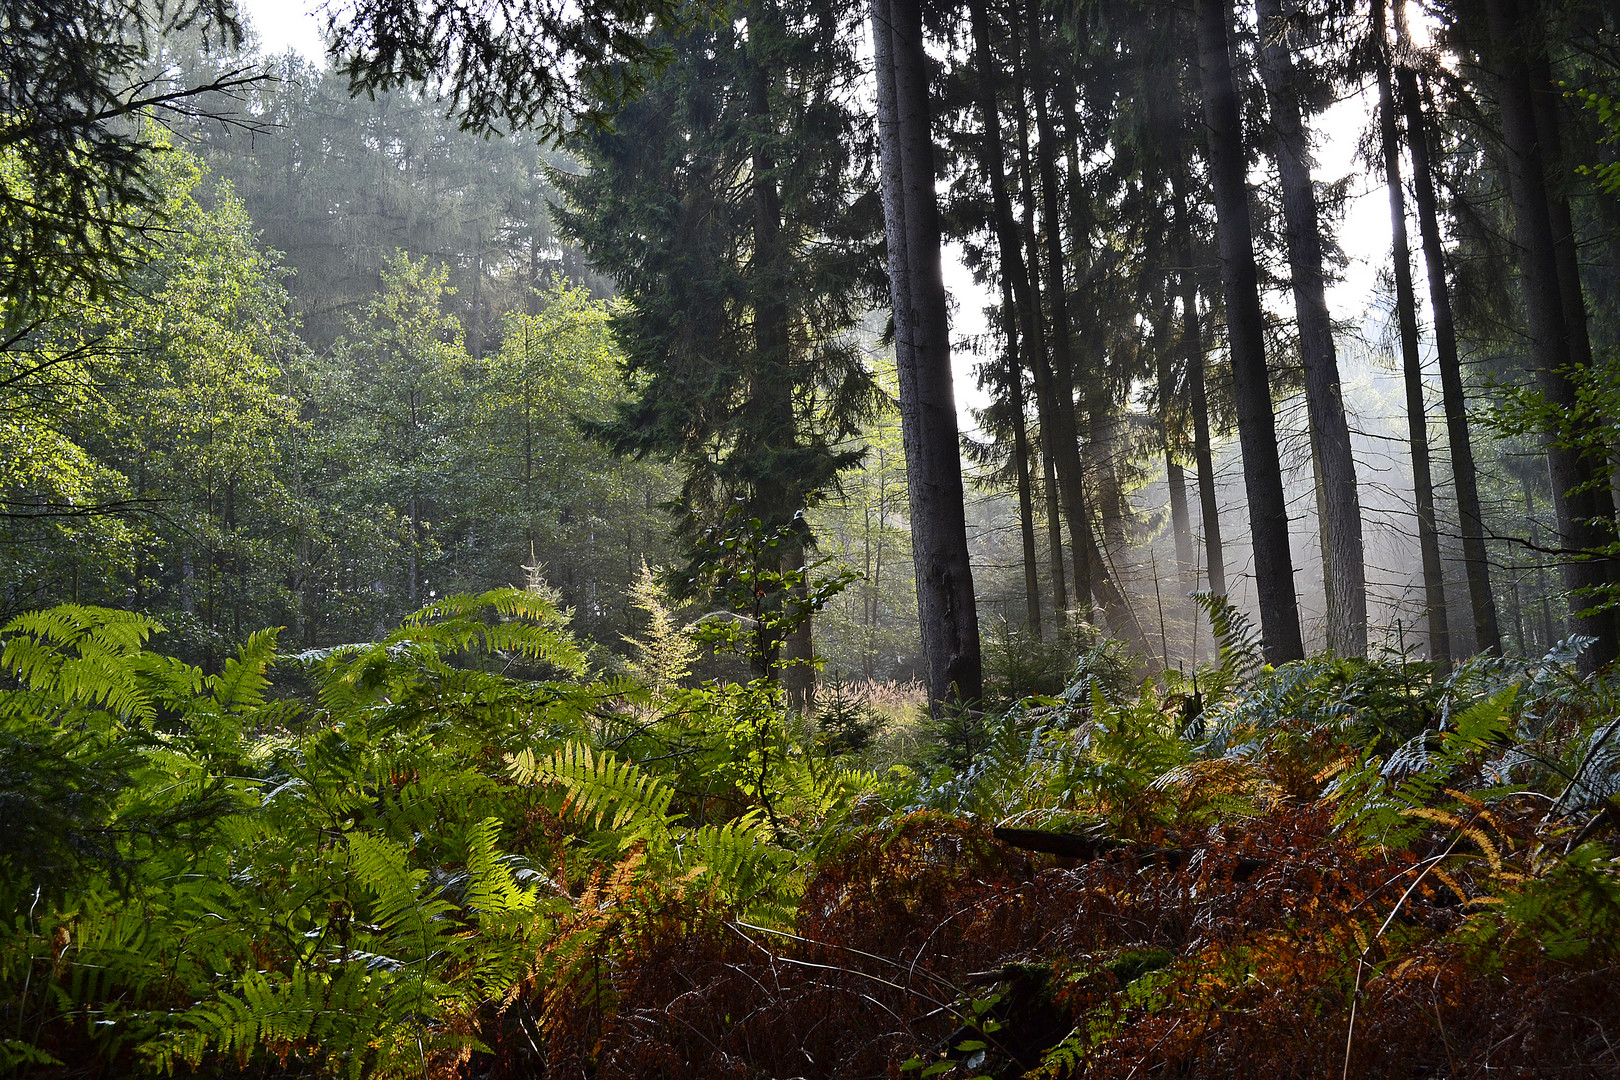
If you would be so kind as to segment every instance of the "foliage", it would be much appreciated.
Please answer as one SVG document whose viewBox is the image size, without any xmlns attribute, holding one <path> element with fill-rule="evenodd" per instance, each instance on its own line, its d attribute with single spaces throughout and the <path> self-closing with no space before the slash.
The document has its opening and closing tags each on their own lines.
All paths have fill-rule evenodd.
<svg viewBox="0 0 1620 1080">
<path fill-rule="evenodd" d="M 241 1065 L 285 1075 L 498 1075 L 589 1065 L 601 1075 L 712 1075 L 726 1056 L 765 1071 L 858 1076 L 905 1064 L 932 1075 L 1114 1075 L 1157 1063 L 1202 1075 L 1265 1059 L 1297 1075 L 1392 1075 L 1415 1059 L 1459 1062 L 1453 1072 L 1600 1067 L 1608 1051 L 1569 1024 L 1610 1024 L 1620 881 L 1612 849 L 1620 687 L 1572 674 L 1577 642 L 1526 668 L 1484 659 L 1445 677 L 1422 665 L 1323 660 L 1245 672 L 1238 620 L 1224 658 L 1188 679 L 1122 686 L 1107 648 L 1091 649 L 1062 693 L 971 718 L 976 736 L 944 741 L 957 765 L 934 773 L 853 771 L 861 750 L 804 733 L 771 683 L 681 685 L 681 630 L 666 614 L 641 649 L 644 683 L 599 680 L 544 589 L 453 596 L 428 605 L 379 641 L 276 657 L 274 633 L 257 634 L 213 676 L 150 648 L 161 627 L 145 617 L 74 605 L 20 617 L 0 630 L 0 664 L 14 682 L 0 697 L 0 796 L 14 825 L 0 850 L 12 919 L 0 933 L 4 1020 L 26 1034 L 4 1044 L 8 1069 L 101 1068 L 127 1073 Z M 859 726 L 858 706 L 842 692 L 823 702 L 824 732 L 841 738 Z M 649 571 L 641 600 L 657 613 Z"/>
<path fill-rule="evenodd" d="M 332 21 L 333 48 L 353 95 L 425 84 L 442 88 L 469 129 L 500 133 L 532 127 L 556 139 L 580 122 L 604 127 L 616 107 L 639 95 L 649 71 L 667 62 L 666 51 L 649 31 L 668 31 L 686 20 L 700 20 L 713 10 L 707 4 L 679 5 L 670 0 L 644 0 L 634 3 L 592 1 L 562 9 L 538 0 L 495 6 L 479 0 L 464 0 L 422 9 L 367 3 Z"/>
<path fill-rule="evenodd" d="M 63 293 L 77 293 L 99 301 L 115 291 L 136 250 L 164 225 L 165 188 L 152 170 L 165 144 L 141 120 L 160 114 L 184 115 L 196 112 L 199 98 L 252 85 L 259 77 L 241 67 L 223 71 L 207 85 L 183 85 L 143 72 L 160 34 L 188 28 L 217 48 L 238 42 L 242 34 L 231 5 L 217 0 L 24 1 L 7 5 L 0 19 L 0 243 L 0 327 L 7 339 L 49 313 L 53 299 Z"/>
<path fill-rule="evenodd" d="M 781 666 L 782 643 L 847 586 L 857 576 L 849 570 L 812 574 L 826 563 L 793 565 L 792 552 L 803 553 L 802 514 L 789 523 L 769 526 L 756 517 L 745 517 L 746 506 L 740 501 L 728 508 L 720 522 L 699 536 L 693 548 L 694 577 L 687 580 L 684 591 L 716 598 L 722 609 L 700 620 L 694 630 L 698 643 L 745 657 L 759 676 L 770 676 Z"/>
<path fill-rule="evenodd" d="M 654 38 L 673 60 L 607 132 L 587 130 L 575 142 L 587 170 L 553 175 L 567 202 L 559 221 L 601 271 L 614 278 L 624 302 L 614 313 L 614 329 L 623 351 L 625 393 L 610 417 L 590 427 L 615 452 L 672 461 L 682 474 L 681 509 L 689 542 L 717 524 L 737 501 L 769 530 L 789 524 L 859 462 L 859 452 L 841 444 L 873 410 L 877 396 L 862 353 L 849 333 L 875 289 L 876 225 L 866 130 L 848 88 L 855 69 L 846 11 L 761 2 L 739 7 L 735 19 L 691 26 L 682 35 Z"/>
<path fill-rule="evenodd" d="M 239 1064 L 347 1075 L 451 1074 L 474 1053 L 490 1053 L 510 1027 L 540 1023 L 623 940 L 657 912 L 727 911 L 758 925 L 790 926 L 806 862 L 868 781 L 808 758 L 788 736 L 779 692 L 770 686 L 682 688 L 589 680 L 586 657 L 547 593 L 512 589 L 435 601 L 379 641 L 276 657 L 274 632 L 256 634 L 215 676 L 150 649 L 154 620 L 104 609 L 70 605 L 20 617 L 0 630 L 0 665 L 16 682 L 0 694 L 0 799 L 13 826 L 0 849 L 7 905 L 19 914 L 0 931 L 1 1011 L 30 1037 L 6 1044 L 7 1068 L 60 1063 L 132 1073 Z M 292 696 L 271 693 L 271 664 L 305 689 Z M 673 759 L 654 745 L 685 744 Z"/>
<path fill-rule="evenodd" d="M 557 1045 L 609 1075 L 709 1075 L 734 1059 L 767 1073 L 854 1077 L 893 1068 L 930 1075 L 1126 1076 L 1161 1068 L 1192 1075 L 1410 1076 L 1415 1066 L 1460 1075 L 1608 1074 L 1620 1063 L 1598 1034 L 1615 1024 L 1613 922 L 1620 910 L 1609 803 L 1560 804 L 1581 775 L 1603 775 L 1598 791 L 1612 791 L 1613 688 L 1573 676 L 1573 646 L 1526 668 L 1483 659 L 1445 678 L 1423 665 L 1316 660 L 1271 671 L 1240 663 L 1246 629 L 1233 620 L 1225 659 L 1199 673 L 1208 729 L 1197 733 L 1185 721 L 1191 681 L 1118 693 L 1084 672 L 1060 699 L 1037 700 L 983 724 L 987 738 L 958 782 L 881 784 L 867 799 L 864 823 L 823 855 L 799 905 L 796 933 L 678 921 L 645 927 L 611 1008 L 567 1018 Z M 996 829 L 1021 848 L 1049 837 L 1058 863 L 999 844 L 974 818 L 1041 832 Z"/>
</svg>

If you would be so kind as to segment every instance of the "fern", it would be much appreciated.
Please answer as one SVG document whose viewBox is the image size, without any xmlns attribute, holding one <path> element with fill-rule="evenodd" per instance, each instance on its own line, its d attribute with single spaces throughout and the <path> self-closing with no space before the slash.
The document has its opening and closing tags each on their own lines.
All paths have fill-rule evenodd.
<svg viewBox="0 0 1620 1080">
<path fill-rule="evenodd" d="M 237 655 L 226 659 L 220 674 L 206 677 L 205 685 L 220 709 L 235 712 L 248 712 L 265 705 L 265 691 L 269 684 L 267 670 L 274 659 L 278 631 L 273 628 L 252 633 L 239 649 Z"/>
<path fill-rule="evenodd" d="M 1258 674 L 1265 665 L 1260 636 L 1244 614 L 1231 603 L 1226 596 L 1205 592 L 1195 592 L 1191 598 L 1209 619 L 1219 650 L 1219 663 L 1200 671 L 1199 688 L 1209 701 L 1219 700 Z"/>
<path fill-rule="evenodd" d="M 446 917 L 457 911 L 455 906 L 437 895 L 437 891 L 428 885 L 429 871 L 410 867 L 408 854 L 401 846 L 383 837 L 362 833 L 350 833 L 347 838 L 352 870 L 356 878 L 374 897 L 370 918 L 386 937 L 413 950 L 418 961 L 424 961 L 445 946 L 452 929 Z"/>
<path fill-rule="evenodd" d="M 54 696 L 65 704 L 102 708 L 122 719 L 150 723 L 155 719 L 158 704 L 148 683 L 143 651 L 146 640 L 162 626 L 144 616 L 103 608 L 69 604 L 17 616 L 0 629 L 0 669 L 14 674 L 28 689 Z"/>
<path fill-rule="evenodd" d="M 529 749 L 508 758 L 510 772 L 520 784 L 555 784 L 568 794 L 564 816 L 585 828 L 620 834 L 620 850 L 667 832 L 672 821 L 668 811 L 675 792 L 667 783 L 642 771 L 634 763 L 618 761 L 611 751 L 593 751 L 588 745 L 570 742 L 546 757 L 538 757 Z"/>
</svg>

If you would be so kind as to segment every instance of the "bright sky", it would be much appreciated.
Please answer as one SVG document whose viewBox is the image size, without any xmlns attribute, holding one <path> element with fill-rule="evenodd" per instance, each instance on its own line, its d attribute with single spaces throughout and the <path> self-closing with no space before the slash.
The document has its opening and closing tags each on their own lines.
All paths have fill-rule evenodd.
<svg viewBox="0 0 1620 1080">
<path fill-rule="evenodd" d="M 324 0 L 237 0 L 236 7 L 252 25 L 265 52 L 278 55 L 290 47 L 314 61 L 321 61 L 325 55 L 322 37 Z"/>
<path fill-rule="evenodd" d="M 1359 323 L 1372 296 L 1376 275 L 1387 259 L 1390 241 L 1386 190 L 1379 176 L 1354 159 L 1357 137 L 1368 116 L 1369 101 L 1367 95 L 1352 95 L 1314 122 L 1318 138 L 1316 180 L 1331 181 L 1353 174 L 1343 220 L 1337 223 L 1336 233 L 1350 260 L 1342 281 L 1330 289 L 1329 301 L 1335 317 Z M 291 47 L 315 62 L 324 59 L 322 32 L 326 0 L 237 0 L 237 6 L 250 22 L 265 52 L 280 53 Z M 973 283 L 956 250 L 946 247 L 946 280 L 956 302 L 952 328 L 954 340 L 986 333 L 983 309 L 990 300 L 985 291 Z M 955 357 L 956 393 L 963 430 L 973 428 L 969 409 L 986 405 L 987 397 L 978 390 L 971 371 L 977 359 L 961 349 Z M 1414 260 L 1421 289 L 1422 260 Z"/>
</svg>

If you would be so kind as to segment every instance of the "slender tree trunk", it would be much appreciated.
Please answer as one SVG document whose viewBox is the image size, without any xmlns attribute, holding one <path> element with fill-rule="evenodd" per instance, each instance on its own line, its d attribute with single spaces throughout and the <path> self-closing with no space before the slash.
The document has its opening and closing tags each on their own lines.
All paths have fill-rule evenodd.
<svg viewBox="0 0 1620 1080">
<path fill-rule="evenodd" d="M 1090 603 L 1100 565 L 1089 556 L 1094 548 L 1084 490 L 1084 470 L 1080 450 L 1074 395 L 1074 368 L 1060 223 L 1062 216 L 1055 160 L 1056 138 L 1046 100 L 1047 79 L 1042 58 L 1038 5 L 1032 1 L 1025 12 L 1031 65 L 1029 78 L 1039 140 L 1034 157 L 1039 176 L 1041 218 L 1045 252 L 1045 310 L 1049 317 L 1048 338 L 1056 421 L 1055 442 L 1057 476 L 1071 538 L 1075 604 L 1085 619 L 1090 617 Z M 1030 266 L 1040 269 L 1040 257 L 1032 250 Z"/>
<path fill-rule="evenodd" d="M 1181 267 L 1178 277 L 1187 368 L 1186 387 L 1194 428 L 1194 450 L 1209 591 L 1218 597 L 1226 594 L 1224 555 L 1216 494 L 1205 376 L 1205 348 L 1197 301 L 1197 272 L 1195 267 L 1193 237 L 1181 172 L 1177 170 L 1171 177 Z"/>
<path fill-rule="evenodd" d="M 413 609 L 417 606 L 419 567 L 418 547 L 419 543 L 419 522 L 417 496 L 413 489 L 409 502 L 409 512 L 411 539 L 410 545 L 408 597 Z"/>
<path fill-rule="evenodd" d="M 1541 633 L 1540 648 L 1549 649 L 1554 639 L 1553 621 L 1551 611 L 1550 592 L 1546 579 L 1544 558 L 1537 550 L 1535 585 L 1541 613 Z M 1535 517 L 1533 495 L 1529 472 L 1524 472 L 1521 477 L 1526 516 L 1532 549 L 1541 548 L 1541 533 Z"/>
<path fill-rule="evenodd" d="M 1216 491 L 1204 369 L 1204 350 L 1192 274 L 1183 275 L 1182 308 L 1189 353 L 1188 384 L 1194 424 L 1194 450 L 1204 543 L 1208 588 L 1215 595 L 1226 596 L 1224 553 Z"/>
<path fill-rule="evenodd" d="M 1066 622 L 1068 603 L 1065 563 L 1063 556 L 1062 519 L 1059 495 L 1052 455 L 1044 449 L 1050 438 L 1043 423 L 1042 437 L 1043 451 L 1041 456 L 1043 471 L 1043 492 L 1044 496 L 1050 571 L 1052 575 L 1056 616 L 1060 627 Z M 1037 389 L 1037 405 L 1041 398 Z"/>
<path fill-rule="evenodd" d="M 973 0 L 970 4 L 980 109 L 984 130 L 982 160 L 991 186 L 999 253 L 1005 332 L 1008 344 L 1006 390 L 1012 409 L 1026 592 L 1026 619 L 1031 632 L 1040 640 L 1042 631 L 1023 387 L 1018 347 L 1020 327 L 1026 350 L 1032 350 L 1037 337 L 1032 324 L 1035 314 L 1027 274 L 1019 247 L 1005 175 L 999 110 L 994 89 L 989 20 L 985 0 Z"/>
<path fill-rule="evenodd" d="M 1269 662 L 1276 664 L 1304 657 L 1288 533 L 1288 522 L 1264 344 L 1263 324 L 1245 178 L 1246 162 L 1228 43 L 1229 16 L 1225 0 L 1195 0 L 1201 82 L 1227 319 L 1239 435 L 1243 455 L 1264 651 Z"/>
<path fill-rule="evenodd" d="M 1529 325 L 1531 361 L 1543 396 L 1556 413 L 1573 417 L 1577 412 L 1576 390 L 1568 374 L 1572 359 L 1541 145 L 1522 48 L 1529 30 L 1515 0 L 1487 0 L 1486 11 L 1499 66 L 1498 91 L 1525 306 Z M 1544 436 L 1561 547 L 1571 552 L 1589 550 L 1604 542 L 1606 530 L 1593 524 L 1597 508 L 1592 492 L 1598 479 L 1588 458 L 1554 431 Z M 1604 563 L 1566 556 L 1561 569 L 1564 585 L 1571 595 L 1570 631 L 1593 636 L 1597 643 L 1582 656 L 1583 668 L 1592 669 L 1613 660 L 1620 651 L 1612 616 L 1606 612 L 1583 616 L 1577 614 L 1609 580 Z"/>
<path fill-rule="evenodd" d="M 1019 518 L 1026 596 L 1026 626 L 1038 641 L 1042 638 L 1040 594 L 1034 526 L 1028 444 L 1025 423 L 1024 392 L 1018 356 L 1015 323 L 1015 302 L 1005 277 L 1002 282 L 1004 319 L 1007 342 L 1005 393 L 1011 410 L 1014 440 L 1014 459 L 1019 505 Z"/>
<path fill-rule="evenodd" d="M 756 17 L 750 24 L 747 56 L 752 134 L 753 257 L 752 262 L 756 375 L 751 393 L 766 421 L 760 426 L 772 450 L 790 450 L 796 441 L 790 378 L 785 377 L 791 346 L 781 235 L 781 202 L 774 159 L 769 148 L 776 134 L 770 106 L 769 59 L 766 50 L 767 20 Z M 808 616 L 768 650 L 781 658 L 773 674 L 778 676 L 791 707 L 803 713 L 809 709 L 814 689 L 812 619 Z M 763 518 L 774 526 L 790 525 L 804 508 L 804 496 L 789 478 L 769 476 L 755 493 Z M 807 563 L 803 535 L 778 549 L 778 571 L 796 572 Z M 802 602 L 808 587 L 803 583 L 792 588 L 793 598 Z"/>
<path fill-rule="evenodd" d="M 1178 569 L 1178 581 L 1185 585 L 1192 583 L 1194 575 L 1194 560 L 1185 472 L 1183 466 L 1175 460 L 1172 452 L 1166 449 L 1167 482 L 1169 490 L 1169 500 Z"/>
<path fill-rule="evenodd" d="M 1048 536 L 1050 571 L 1054 592 L 1054 605 L 1060 625 L 1066 621 L 1069 608 L 1066 565 L 1064 557 L 1062 492 L 1057 477 L 1056 464 L 1060 456 L 1058 432 L 1062 429 L 1047 348 L 1044 318 L 1034 275 L 1026 272 L 1022 277 L 1027 289 L 1021 304 L 1040 427 L 1043 485 Z M 1024 126 L 1020 109 L 1020 174 L 1024 212 L 1021 225 L 1030 262 L 1020 259 L 1019 266 L 1037 266 L 1037 249 L 1031 181 Z"/>
<path fill-rule="evenodd" d="M 1164 300 L 1156 319 L 1152 346 L 1156 361 L 1159 405 L 1159 423 L 1166 469 L 1169 506 L 1179 582 L 1185 586 L 1193 577 L 1193 551 L 1185 477 L 1182 465 L 1175 459 L 1172 414 L 1172 402 L 1176 400 L 1173 357 L 1171 350 L 1175 315 L 1174 302 L 1166 281 Z"/>
<path fill-rule="evenodd" d="M 1405 198 L 1400 165 L 1400 152 L 1385 23 L 1385 0 L 1373 0 L 1373 32 L 1376 39 L 1378 110 L 1384 168 L 1390 206 L 1397 313 L 1402 354 L 1414 487 L 1414 498 L 1425 593 L 1430 660 L 1448 668 L 1451 660 L 1450 639 L 1440 550 L 1436 524 L 1415 299 L 1406 226 Z"/>
<path fill-rule="evenodd" d="M 1438 221 L 1438 203 L 1430 160 L 1427 123 L 1415 71 L 1407 59 L 1411 49 L 1403 2 L 1394 3 L 1394 18 L 1397 40 L 1397 85 L 1407 124 L 1407 141 L 1412 157 L 1415 198 L 1429 291 L 1436 351 L 1459 516 L 1462 551 L 1468 581 L 1475 648 L 1481 652 L 1501 652 L 1500 634 L 1485 542 L 1482 515 L 1443 246 Z"/>
<path fill-rule="evenodd" d="M 1023 212 L 1021 224 L 1030 282 L 1030 328 L 1040 348 L 1031 358 L 1046 464 L 1048 523 L 1057 609 L 1066 620 L 1069 607 L 1061 528 L 1066 521 L 1071 531 L 1071 549 L 1080 565 L 1084 565 L 1084 547 L 1074 529 L 1076 518 L 1068 513 L 1068 494 L 1080 488 L 1074 476 L 1079 461 L 1077 452 L 1064 453 L 1075 445 L 1072 409 L 1066 413 L 1060 406 L 1058 384 L 1053 365 L 1039 275 L 1040 248 L 1036 225 L 1036 198 L 1029 151 L 1029 132 L 1025 107 L 1021 61 L 1015 57 L 1014 68 L 1018 102 L 1018 158 Z M 1089 576 L 1075 582 L 1074 606 L 1089 608 L 1090 599 Z"/>
<path fill-rule="evenodd" d="M 929 668 L 930 701 L 936 714 L 947 701 L 975 702 L 982 694 L 981 654 L 968 546 L 953 387 L 930 128 L 927 65 L 918 0 L 870 0 L 878 90 L 880 164 L 895 324 L 903 441 L 906 450 L 912 534 L 922 638 Z"/>
<path fill-rule="evenodd" d="M 1325 511 L 1321 527 L 1325 531 L 1328 553 L 1325 577 L 1329 580 L 1328 647 L 1343 655 L 1365 656 L 1367 647 L 1366 588 L 1361 517 L 1352 447 L 1343 404 L 1330 316 L 1327 309 L 1319 217 L 1309 166 L 1309 151 L 1301 111 L 1297 75 L 1287 42 L 1281 0 L 1255 0 L 1261 31 L 1260 67 L 1270 108 L 1297 318 L 1307 404 L 1314 438 L 1312 443 L 1321 463 Z"/>
</svg>

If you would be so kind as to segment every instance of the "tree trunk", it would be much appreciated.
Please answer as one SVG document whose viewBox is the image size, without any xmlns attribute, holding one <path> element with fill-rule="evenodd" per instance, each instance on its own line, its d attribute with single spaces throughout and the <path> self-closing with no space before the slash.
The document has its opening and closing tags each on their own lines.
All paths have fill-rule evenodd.
<svg viewBox="0 0 1620 1080">
<path fill-rule="evenodd" d="M 1396 301 L 1406 398 L 1414 487 L 1414 499 L 1424 584 L 1430 660 L 1447 668 L 1452 658 L 1440 551 L 1435 514 L 1414 289 L 1411 272 L 1399 146 L 1385 23 L 1385 0 L 1373 0 L 1373 30 L 1376 40 L 1378 111 L 1384 168 L 1390 206 Z"/>
<path fill-rule="evenodd" d="M 1089 618 L 1092 595 L 1100 565 L 1091 558 L 1092 549 L 1090 519 L 1084 492 L 1084 472 L 1080 449 L 1074 395 L 1074 369 L 1060 224 L 1062 216 L 1055 161 L 1056 138 L 1046 100 L 1046 74 L 1043 68 L 1038 5 L 1032 1 L 1027 8 L 1027 30 L 1031 68 L 1029 79 L 1039 139 L 1035 154 L 1040 181 L 1041 233 L 1045 242 L 1045 312 L 1049 316 L 1048 339 L 1052 373 L 1051 387 L 1057 428 L 1054 434 L 1057 476 L 1071 539 L 1074 581 L 1074 603 L 1083 618 Z M 1031 266 L 1040 269 L 1038 248 L 1031 251 Z"/>
<path fill-rule="evenodd" d="M 1061 457 L 1059 432 L 1063 429 L 1046 342 L 1044 313 L 1041 308 L 1037 281 L 1032 273 L 1027 307 L 1031 365 L 1040 426 L 1049 549 L 1055 608 L 1060 621 L 1066 621 L 1069 604 L 1062 532 L 1065 519 L 1063 511 L 1063 486 L 1058 482 L 1057 463 Z M 1031 267 L 1038 265 L 1038 246 L 1033 218 L 1034 212 L 1027 149 L 1020 148 L 1020 168 L 1024 209 L 1022 227 Z"/>
<path fill-rule="evenodd" d="M 919 0 L 871 0 L 871 22 L 878 89 L 879 147 L 901 404 L 902 434 L 906 455 L 920 626 L 928 667 L 931 706 L 937 716 L 947 702 L 975 702 L 982 694 L 981 654 L 965 522 L 964 498 L 950 360 L 948 316 L 943 282 L 926 67 Z"/>
<path fill-rule="evenodd" d="M 1193 276 L 1190 272 L 1182 275 L 1184 333 L 1188 340 L 1188 385 L 1194 425 L 1194 448 L 1204 541 L 1208 587 L 1211 593 L 1218 596 L 1226 596 L 1223 546 L 1216 493 L 1204 369 L 1204 350 Z"/>
<path fill-rule="evenodd" d="M 1056 618 L 1060 627 L 1066 623 L 1068 606 L 1065 563 L 1063 558 L 1062 517 L 1053 456 L 1050 452 L 1051 437 L 1044 422 L 1042 426 L 1042 439 L 1043 491 L 1044 495 L 1050 570 L 1053 583 Z M 1042 399 L 1039 388 L 1037 388 L 1037 408 Z"/>
<path fill-rule="evenodd" d="M 1246 185 L 1246 161 L 1228 45 L 1228 14 L 1225 0 L 1195 0 L 1202 97 L 1209 144 L 1211 172 L 1240 443 L 1242 447 L 1264 651 L 1267 661 L 1276 664 L 1304 657 L 1288 533 L 1288 521 L 1275 430 Z"/>
<path fill-rule="evenodd" d="M 1156 318 L 1152 346 L 1156 361 L 1159 405 L 1159 424 L 1165 462 L 1170 516 L 1176 557 L 1178 583 L 1185 587 L 1193 578 L 1193 551 L 1184 471 L 1180 463 L 1175 459 L 1171 402 L 1176 399 L 1173 358 L 1171 350 L 1175 317 L 1174 304 L 1167 279 L 1163 303 Z"/>
<path fill-rule="evenodd" d="M 1584 372 L 1592 367 L 1593 357 L 1583 285 L 1581 281 L 1577 242 L 1565 177 L 1572 174 L 1563 157 L 1559 101 L 1563 94 L 1553 80 L 1543 34 L 1536 35 L 1530 62 L 1530 94 L 1536 120 L 1539 147 L 1547 177 L 1549 222 L 1552 232 L 1571 367 Z M 1593 531 L 1601 537 L 1600 544 L 1612 544 L 1615 539 L 1614 471 L 1605 451 L 1586 447 L 1582 449 L 1595 481 L 1591 490 Z M 1614 582 L 1620 567 L 1612 559 L 1604 559 L 1601 568 Z M 1611 620 L 1620 620 L 1620 613 L 1610 613 Z"/>
<path fill-rule="evenodd" d="M 1498 65 L 1498 92 L 1524 298 L 1530 337 L 1530 357 L 1543 398 L 1559 414 L 1571 416 L 1577 413 L 1576 390 L 1568 374 L 1572 359 L 1541 146 L 1522 47 L 1528 29 L 1514 0 L 1487 0 L 1486 9 Z M 1561 547 L 1567 552 L 1590 550 L 1603 542 L 1605 530 L 1592 523 L 1597 509 L 1592 493 L 1597 478 L 1588 458 L 1554 431 L 1544 436 Z M 1597 643 L 1582 656 L 1582 669 L 1592 669 L 1613 660 L 1620 651 L 1612 616 L 1606 612 L 1583 616 L 1577 614 L 1609 581 L 1604 563 L 1566 555 L 1561 570 L 1570 598 L 1570 631 L 1593 636 Z"/>
<path fill-rule="evenodd" d="M 1178 169 L 1171 177 L 1176 229 L 1178 236 L 1181 267 L 1178 277 L 1187 368 L 1186 386 L 1194 427 L 1194 451 L 1205 547 L 1208 587 L 1212 595 L 1225 596 L 1224 555 L 1215 488 L 1213 459 L 1205 377 L 1205 349 L 1197 301 L 1197 269 L 1195 265 L 1192 228 L 1188 213 L 1182 173 Z"/>
<path fill-rule="evenodd" d="M 1005 331 L 1008 344 L 1006 390 L 1012 409 L 1026 593 L 1026 619 L 1031 632 L 1040 640 L 1042 630 L 1023 388 L 1018 345 L 1020 328 L 1026 350 L 1033 350 L 1038 337 L 1032 324 L 1036 316 L 1030 295 L 1030 286 L 1019 245 L 1005 175 L 999 110 L 994 89 L 989 22 L 986 0 L 972 0 L 970 5 L 980 110 L 984 128 L 982 159 L 991 187 L 998 245 Z"/>
<path fill-rule="evenodd" d="M 771 112 L 768 56 L 762 55 L 767 29 L 756 20 L 750 27 L 746 58 L 749 78 L 749 118 L 752 129 L 751 172 L 753 210 L 753 253 L 750 267 L 754 314 L 755 374 L 751 391 L 752 405 L 762 417 L 758 433 L 770 453 L 791 449 L 796 441 L 790 380 L 786 376 L 791 346 L 790 319 L 786 301 L 781 237 L 782 211 L 774 158 L 770 150 L 776 134 Z M 766 652 L 778 658 L 771 671 L 784 689 L 790 707 L 802 712 L 809 710 L 814 688 L 812 619 L 808 616 L 780 639 L 766 644 Z M 772 527 L 793 526 L 804 507 L 805 497 L 792 478 L 768 471 L 756 485 L 754 496 L 757 514 Z M 783 546 L 777 553 L 779 572 L 796 572 L 807 563 L 802 532 L 795 542 Z M 792 588 L 794 600 L 802 600 L 808 589 L 805 583 Z"/>
<path fill-rule="evenodd" d="M 1500 635 L 1484 536 L 1484 530 L 1444 254 L 1438 222 L 1438 206 L 1430 160 L 1426 119 L 1423 113 L 1416 73 L 1406 59 L 1411 47 L 1406 27 L 1404 2 L 1393 4 L 1398 53 L 1397 83 L 1407 122 L 1407 141 L 1412 156 L 1415 197 L 1431 305 L 1436 351 L 1462 538 L 1462 551 L 1467 575 L 1476 651 L 1501 653 Z"/>
<path fill-rule="evenodd" d="M 1009 283 L 1002 279 L 1003 310 L 1007 343 L 1005 391 L 1011 410 L 1014 440 L 1014 459 L 1019 506 L 1019 518 L 1026 596 L 1026 626 L 1038 641 L 1042 638 L 1040 593 L 1034 528 L 1029 456 L 1025 422 L 1024 393 L 1017 348 L 1015 304 Z"/>
<path fill-rule="evenodd" d="M 1260 27 L 1260 65 L 1275 134 L 1273 155 L 1278 167 L 1308 409 L 1315 451 L 1321 464 L 1325 514 L 1320 524 L 1328 551 L 1324 577 L 1329 581 L 1328 649 L 1343 655 L 1365 656 L 1367 647 L 1366 587 L 1361 518 L 1352 448 L 1343 404 L 1330 316 L 1327 308 L 1318 210 L 1309 168 L 1309 155 L 1295 68 L 1286 39 L 1281 0 L 1255 0 Z"/>
</svg>

